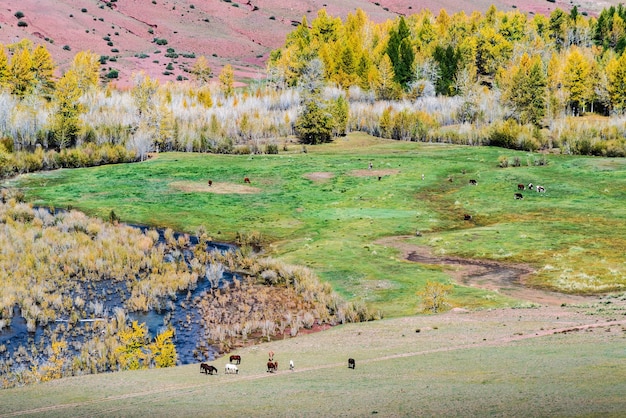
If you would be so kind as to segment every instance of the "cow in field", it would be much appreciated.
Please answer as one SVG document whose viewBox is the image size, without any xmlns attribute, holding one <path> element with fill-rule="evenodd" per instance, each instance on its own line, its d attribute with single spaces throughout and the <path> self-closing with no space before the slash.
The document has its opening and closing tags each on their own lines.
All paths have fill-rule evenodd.
<svg viewBox="0 0 626 418">
<path fill-rule="evenodd" d="M 520 193 L 515 193 L 515 195 L 514 196 L 516 200 L 518 200 L 523 199 L 523 195 Z"/>
<path fill-rule="evenodd" d="M 244 183 L 251 184 L 251 182 L 249 178 L 250 177 L 245 177 L 244 179 Z"/>
<path fill-rule="evenodd" d="M 348 368 L 355 369 L 355 359 L 351 358 L 349 358 L 348 361 Z"/>
<path fill-rule="evenodd" d="M 533 190 L 534 185 L 531 183 L 529 183 L 528 188 L 529 190 Z"/>
<path fill-rule="evenodd" d="M 211 187 L 213 182 L 211 181 L 213 180 L 208 180 L 208 186 Z"/>
<path fill-rule="evenodd" d="M 468 221 L 471 220 L 472 220 L 472 215 L 468 214 L 464 214 L 464 220 Z"/>
<path fill-rule="evenodd" d="M 545 193 L 545 187 L 538 185 L 536 187 L 536 191 L 540 193 Z"/>
<path fill-rule="evenodd" d="M 518 190 L 523 190 L 521 191 L 525 190 L 525 188 L 524 184 L 518 184 Z"/>
<path fill-rule="evenodd" d="M 470 185 L 477 185 L 477 180 L 473 179 L 470 179 L 469 182 Z"/>
<path fill-rule="evenodd" d="M 271 373 L 279 371 L 278 370 L 278 362 L 276 361 L 268 361 L 267 364 L 267 372 L 271 372 Z"/>
</svg>

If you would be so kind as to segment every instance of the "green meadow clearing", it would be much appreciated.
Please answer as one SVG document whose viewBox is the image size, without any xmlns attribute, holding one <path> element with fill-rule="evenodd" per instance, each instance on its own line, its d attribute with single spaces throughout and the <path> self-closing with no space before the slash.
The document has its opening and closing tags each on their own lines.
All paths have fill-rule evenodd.
<svg viewBox="0 0 626 418">
<path fill-rule="evenodd" d="M 163 153 L 141 163 L 35 173 L 18 177 L 4 184 L 23 189 L 28 201 L 38 205 L 79 209 L 89 215 L 108 218 L 112 210 L 124 222 L 151 225 L 192 233 L 204 226 L 215 241 L 233 241 L 237 233 L 261 232 L 265 253 L 290 263 L 309 266 L 348 300 L 359 300 L 388 317 L 411 315 L 418 311 L 417 293 L 428 280 L 448 281 L 450 276 L 443 267 L 405 262 L 397 249 L 377 243 L 382 237 L 405 236 L 408 243 L 431 247 L 434 254 L 530 264 L 536 271 L 529 279 L 530 284 L 564 292 L 586 294 L 626 290 L 626 227 L 626 160 L 574 156 L 533 154 L 498 148 L 458 146 L 392 141 L 355 133 L 325 145 L 309 146 L 304 154 L 300 145 L 292 144 L 277 155 L 225 155 L 178 153 Z M 522 302 L 479 288 L 456 286 L 450 300 L 453 306 L 468 307 L 519 306 Z M 546 193 L 524 190 L 524 200 L 515 200 L 518 184 L 544 185 Z M 499 168 L 500 158 L 521 162 L 519 167 Z M 464 214 L 472 215 L 472 221 L 464 221 Z M 251 179 L 249 186 L 243 183 L 244 176 Z M 469 184 L 470 178 L 478 181 L 476 187 Z M 544 158 L 548 165 L 535 165 Z"/>
</svg>

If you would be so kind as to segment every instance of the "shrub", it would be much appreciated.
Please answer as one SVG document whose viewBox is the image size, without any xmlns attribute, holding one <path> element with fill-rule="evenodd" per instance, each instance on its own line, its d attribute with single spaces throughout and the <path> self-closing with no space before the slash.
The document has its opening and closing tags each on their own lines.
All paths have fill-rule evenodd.
<svg viewBox="0 0 626 418">
<path fill-rule="evenodd" d="M 18 11 L 13 15 L 18 19 L 20 19 L 24 17 L 24 13 L 22 11 Z"/>
<path fill-rule="evenodd" d="M 169 42 L 165 39 L 161 38 L 155 38 L 154 41 L 157 45 L 167 45 L 168 43 Z"/>
<path fill-rule="evenodd" d="M 86 8 L 82 8 L 81 11 L 81 12 L 86 13 L 87 11 L 87 9 Z"/>
<path fill-rule="evenodd" d="M 28 23 L 24 21 L 19 20 L 17 26 L 20 27 L 27 27 L 28 25 Z"/>
<path fill-rule="evenodd" d="M 71 51 L 71 47 L 68 45 L 64 45 L 62 49 L 67 51 Z"/>
<path fill-rule="evenodd" d="M 119 74 L 118 70 L 114 69 L 113 69 L 106 74 L 106 78 L 111 79 L 117 79 L 119 75 Z"/>
<path fill-rule="evenodd" d="M 120 51 L 118 50 L 120 49 L 115 48 L 111 49 L 111 52 L 113 53 L 117 53 Z"/>
</svg>

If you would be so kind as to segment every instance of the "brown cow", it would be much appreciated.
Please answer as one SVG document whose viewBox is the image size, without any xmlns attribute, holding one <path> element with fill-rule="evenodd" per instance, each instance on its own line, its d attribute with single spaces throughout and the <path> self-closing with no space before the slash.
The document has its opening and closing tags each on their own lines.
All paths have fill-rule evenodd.
<svg viewBox="0 0 626 418">
<path fill-rule="evenodd" d="M 518 190 L 525 190 L 525 188 L 524 184 L 518 184 Z"/>
<path fill-rule="evenodd" d="M 209 187 L 212 186 L 212 182 L 213 184 L 212 180 L 208 180 L 208 185 Z"/>
<path fill-rule="evenodd" d="M 273 372 L 271 373 L 278 371 L 278 362 L 276 361 L 273 362 L 269 361 L 267 363 L 267 372 Z"/>
<path fill-rule="evenodd" d="M 246 183 L 250 184 L 251 182 L 249 178 L 247 177 L 244 178 L 244 183 Z"/>
<path fill-rule="evenodd" d="M 468 221 L 471 220 L 472 220 L 472 215 L 468 214 L 464 214 L 464 220 Z"/>
</svg>

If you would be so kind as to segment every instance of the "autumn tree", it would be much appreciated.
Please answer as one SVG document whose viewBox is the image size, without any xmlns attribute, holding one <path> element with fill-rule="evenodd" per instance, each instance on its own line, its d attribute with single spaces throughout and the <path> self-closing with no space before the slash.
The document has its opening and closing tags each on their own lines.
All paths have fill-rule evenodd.
<svg viewBox="0 0 626 418">
<path fill-rule="evenodd" d="M 530 123 L 537 126 L 540 126 L 545 115 L 546 103 L 546 91 L 547 83 L 546 76 L 540 56 L 529 57 L 526 53 L 521 58 L 519 64 L 513 67 L 508 71 L 504 71 L 501 75 L 503 87 L 502 99 L 504 103 L 513 109 L 516 117 L 520 123 L 525 124 Z"/>
<path fill-rule="evenodd" d="M 448 297 L 453 288 L 452 284 L 443 284 L 438 282 L 428 281 L 424 289 L 417 293 L 421 300 L 423 311 L 427 312 L 436 313 L 443 311 L 449 307 Z"/>
<path fill-rule="evenodd" d="M 563 79 L 564 83 L 564 87 L 568 94 L 569 105 L 575 115 L 577 115 L 584 110 L 585 106 L 591 99 L 593 92 L 593 81 L 590 76 L 592 70 L 591 66 L 578 47 L 573 47 L 567 57 L 565 66 Z"/>
<path fill-rule="evenodd" d="M 156 368 L 172 367 L 176 365 L 177 359 L 177 353 L 176 348 L 173 342 L 174 331 L 173 327 L 168 329 L 157 335 L 155 339 L 148 347 L 151 356 Z"/>
<path fill-rule="evenodd" d="M 8 58 L 6 54 L 4 46 L 0 43 L 0 90 L 7 88 L 9 88 L 11 80 L 11 73 L 9 67 L 9 63 Z"/>
<path fill-rule="evenodd" d="M 34 77 L 35 89 L 41 92 L 45 96 L 47 97 L 51 95 L 54 88 L 54 73 L 56 66 L 49 51 L 42 45 L 38 45 L 35 49 L 32 55 L 32 69 Z"/>
<path fill-rule="evenodd" d="M 608 85 L 607 85 L 611 106 L 614 111 L 621 114 L 626 110 L 626 54 L 622 54 L 619 58 L 612 58 L 607 65 L 606 69 Z"/>
<path fill-rule="evenodd" d="M 146 353 L 144 350 L 148 344 L 147 329 L 145 323 L 141 324 L 134 320 L 130 326 L 125 326 L 117 332 L 120 340 L 120 344 L 116 350 L 116 355 L 120 366 L 122 370 L 137 370 L 145 367 Z"/>
<path fill-rule="evenodd" d="M 194 76 L 197 83 L 201 86 L 208 84 L 210 80 L 212 72 L 207 59 L 205 56 L 198 57 L 191 70 L 191 72 Z"/>
<path fill-rule="evenodd" d="M 154 99 L 158 90 L 159 85 L 158 80 L 149 78 L 151 77 L 139 73 L 135 78 L 134 86 L 131 91 L 131 96 L 136 107 L 137 111 L 140 116 L 153 112 L 156 107 Z"/>
<path fill-rule="evenodd" d="M 509 60 L 512 54 L 513 50 L 512 44 L 508 41 L 491 26 L 486 26 L 480 30 L 477 36 L 476 53 L 476 64 L 479 74 L 490 77 L 495 75 L 498 69 Z"/>
<path fill-rule="evenodd" d="M 229 98 L 234 94 L 234 72 L 232 66 L 228 63 L 222 70 L 219 75 L 220 87 L 224 97 Z"/>
<path fill-rule="evenodd" d="M 11 93 L 19 96 L 23 96 L 31 93 L 33 89 L 35 78 L 32 70 L 33 64 L 31 52 L 26 48 L 22 48 L 16 52 L 11 61 L 9 66 L 9 70 L 11 79 L 10 85 Z"/>
<path fill-rule="evenodd" d="M 80 90 L 84 93 L 91 91 L 97 87 L 99 79 L 99 55 L 96 54 L 89 51 L 80 51 L 75 55 L 70 68 L 75 72 L 78 78 L 78 83 Z"/>
<path fill-rule="evenodd" d="M 78 82 L 79 78 L 75 71 L 70 69 L 57 82 L 53 97 L 54 111 L 52 115 L 52 130 L 56 146 L 61 149 L 74 145 L 81 127 L 80 114 L 85 110 L 79 101 L 82 95 Z"/>
</svg>

